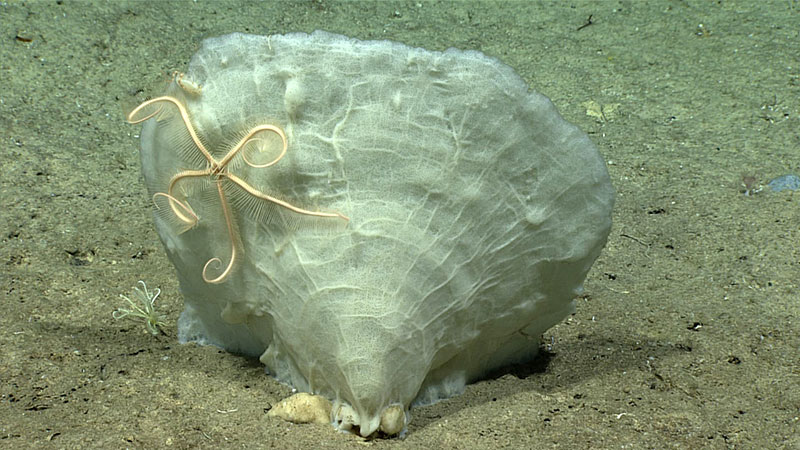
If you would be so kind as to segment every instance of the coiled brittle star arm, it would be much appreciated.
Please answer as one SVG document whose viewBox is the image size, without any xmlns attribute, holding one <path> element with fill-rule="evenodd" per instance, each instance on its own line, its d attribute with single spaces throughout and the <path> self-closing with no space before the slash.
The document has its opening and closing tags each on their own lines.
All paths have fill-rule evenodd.
<svg viewBox="0 0 800 450">
<path fill-rule="evenodd" d="M 214 278 L 210 278 L 207 273 L 209 266 L 213 263 L 223 264 L 219 257 L 214 257 L 208 260 L 203 267 L 202 276 L 203 280 L 212 284 L 217 284 L 223 282 L 231 272 L 237 259 L 237 252 L 236 237 L 234 229 L 233 217 L 230 210 L 222 185 L 221 180 L 218 180 L 216 184 L 226 224 L 228 235 L 231 245 L 231 252 L 228 264 L 218 276 Z"/>
</svg>

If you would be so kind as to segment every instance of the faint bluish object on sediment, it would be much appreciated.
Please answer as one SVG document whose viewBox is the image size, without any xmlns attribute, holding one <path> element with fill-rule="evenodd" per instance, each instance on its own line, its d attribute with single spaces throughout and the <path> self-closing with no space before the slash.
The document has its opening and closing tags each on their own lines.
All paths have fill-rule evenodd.
<svg viewBox="0 0 800 450">
<path fill-rule="evenodd" d="M 770 189 L 775 192 L 779 192 L 785 190 L 794 190 L 792 191 L 800 190 L 800 177 L 796 175 L 792 174 L 787 174 L 776 178 L 772 180 L 768 183 Z"/>
</svg>

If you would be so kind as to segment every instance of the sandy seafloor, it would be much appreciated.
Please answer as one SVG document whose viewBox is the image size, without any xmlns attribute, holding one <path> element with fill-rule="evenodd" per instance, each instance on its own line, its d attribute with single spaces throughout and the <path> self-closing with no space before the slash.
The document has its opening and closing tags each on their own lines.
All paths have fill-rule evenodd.
<svg viewBox="0 0 800 450">
<path fill-rule="evenodd" d="M 366 3 L 318 1 L 280 2 L 76 2 L 66 1 L 0 2 L 0 268 L 0 448 L 365 448 L 419 449 L 564 448 L 651 449 L 678 448 L 800 449 L 800 192 L 742 194 L 741 176 L 756 176 L 760 182 L 800 170 L 800 8 L 797 0 L 768 2 L 640 1 L 514 3 L 508 2 L 452 3 L 424 1 Z M 268 34 L 320 29 L 367 39 L 390 39 L 436 51 L 451 47 L 480 50 L 509 64 L 536 90 L 551 98 L 565 117 L 588 132 L 607 161 L 618 194 L 609 244 L 589 275 L 575 315 L 543 336 L 544 356 L 527 366 L 510 368 L 468 387 L 464 395 L 414 410 L 406 439 L 366 441 L 324 425 L 295 425 L 265 416 L 265 410 L 291 393 L 289 388 L 266 376 L 260 363 L 212 348 L 177 343 L 175 323 L 183 304 L 174 273 L 152 226 L 151 210 L 138 167 L 138 127 L 124 123 L 120 105 L 159 94 L 170 72 L 183 69 L 203 38 L 235 31 Z M 111 314 L 138 279 L 163 290 L 158 305 L 167 316 L 166 335 L 153 337 L 138 323 L 113 320 Z M 590 115 L 590 101 L 604 112 Z"/>
</svg>

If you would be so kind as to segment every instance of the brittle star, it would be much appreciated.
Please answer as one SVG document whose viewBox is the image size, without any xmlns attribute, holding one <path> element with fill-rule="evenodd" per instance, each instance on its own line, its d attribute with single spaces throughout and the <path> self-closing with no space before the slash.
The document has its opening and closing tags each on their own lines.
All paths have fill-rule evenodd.
<svg viewBox="0 0 800 450">
<path fill-rule="evenodd" d="M 186 108 L 181 102 L 177 95 L 173 96 L 168 94 L 144 102 L 132 110 L 126 117 L 129 123 L 137 124 L 154 117 L 158 120 L 169 120 L 161 116 L 165 106 L 170 104 L 174 106 L 194 145 L 206 161 L 206 168 L 202 170 L 183 170 L 170 177 L 166 192 L 157 192 L 152 196 L 157 208 L 160 201 L 166 201 L 182 232 L 191 229 L 198 223 L 199 219 L 187 201 L 178 199 L 174 191 L 177 183 L 182 180 L 193 178 L 209 178 L 215 185 L 231 245 L 230 260 L 219 275 L 213 278 L 208 275 L 210 265 L 222 265 L 221 259 L 217 257 L 210 258 L 203 267 L 202 277 L 205 282 L 216 284 L 225 281 L 232 271 L 238 256 L 238 228 L 226 196 L 223 181 L 230 181 L 254 198 L 265 201 L 284 208 L 298 214 L 323 218 L 331 218 L 349 221 L 349 218 L 337 212 L 332 213 L 311 211 L 297 207 L 287 202 L 264 193 L 230 171 L 229 163 L 239 154 L 246 165 L 255 168 L 266 168 L 279 162 L 287 152 L 288 142 L 284 131 L 279 127 L 267 124 L 255 126 L 242 136 L 220 160 L 216 159 L 198 136 Z M 257 164 L 250 161 L 244 148 L 249 144 L 259 142 L 261 133 L 275 133 L 281 140 L 282 148 L 278 156 L 266 163 Z M 180 76 L 175 78 L 175 83 L 183 89 Z"/>
</svg>

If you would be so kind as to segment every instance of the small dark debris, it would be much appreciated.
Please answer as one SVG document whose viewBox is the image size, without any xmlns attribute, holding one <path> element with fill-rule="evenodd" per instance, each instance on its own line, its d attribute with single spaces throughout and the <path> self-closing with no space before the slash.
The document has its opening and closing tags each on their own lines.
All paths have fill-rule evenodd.
<svg viewBox="0 0 800 450">
<path fill-rule="evenodd" d="M 31 411 L 40 411 L 45 410 L 49 408 L 49 405 L 41 404 L 34 404 L 29 407 L 25 408 L 26 410 Z"/>
<path fill-rule="evenodd" d="M 131 256 L 131 259 L 143 259 L 150 253 L 149 250 L 145 249 L 144 250 L 140 250 Z"/>
<path fill-rule="evenodd" d="M 699 322 L 694 322 L 694 323 L 686 328 L 689 330 L 694 331 L 698 331 L 703 327 L 703 323 Z"/>
<path fill-rule="evenodd" d="M 593 14 L 590 14 L 583 24 L 576 29 L 576 31 L 579 31 L 593 24 L 592 17 L 593 19 Z"/>
<path fill-rule="evenodd" d="M 75 266 L 85 266 L 91 264 L 94 258 L 95 253 L 92 249 L 88 252 L 77 249 L 71 250 L 65 250 L 66 253 L 70 255 L 69 264 Z"/>
</svg>

